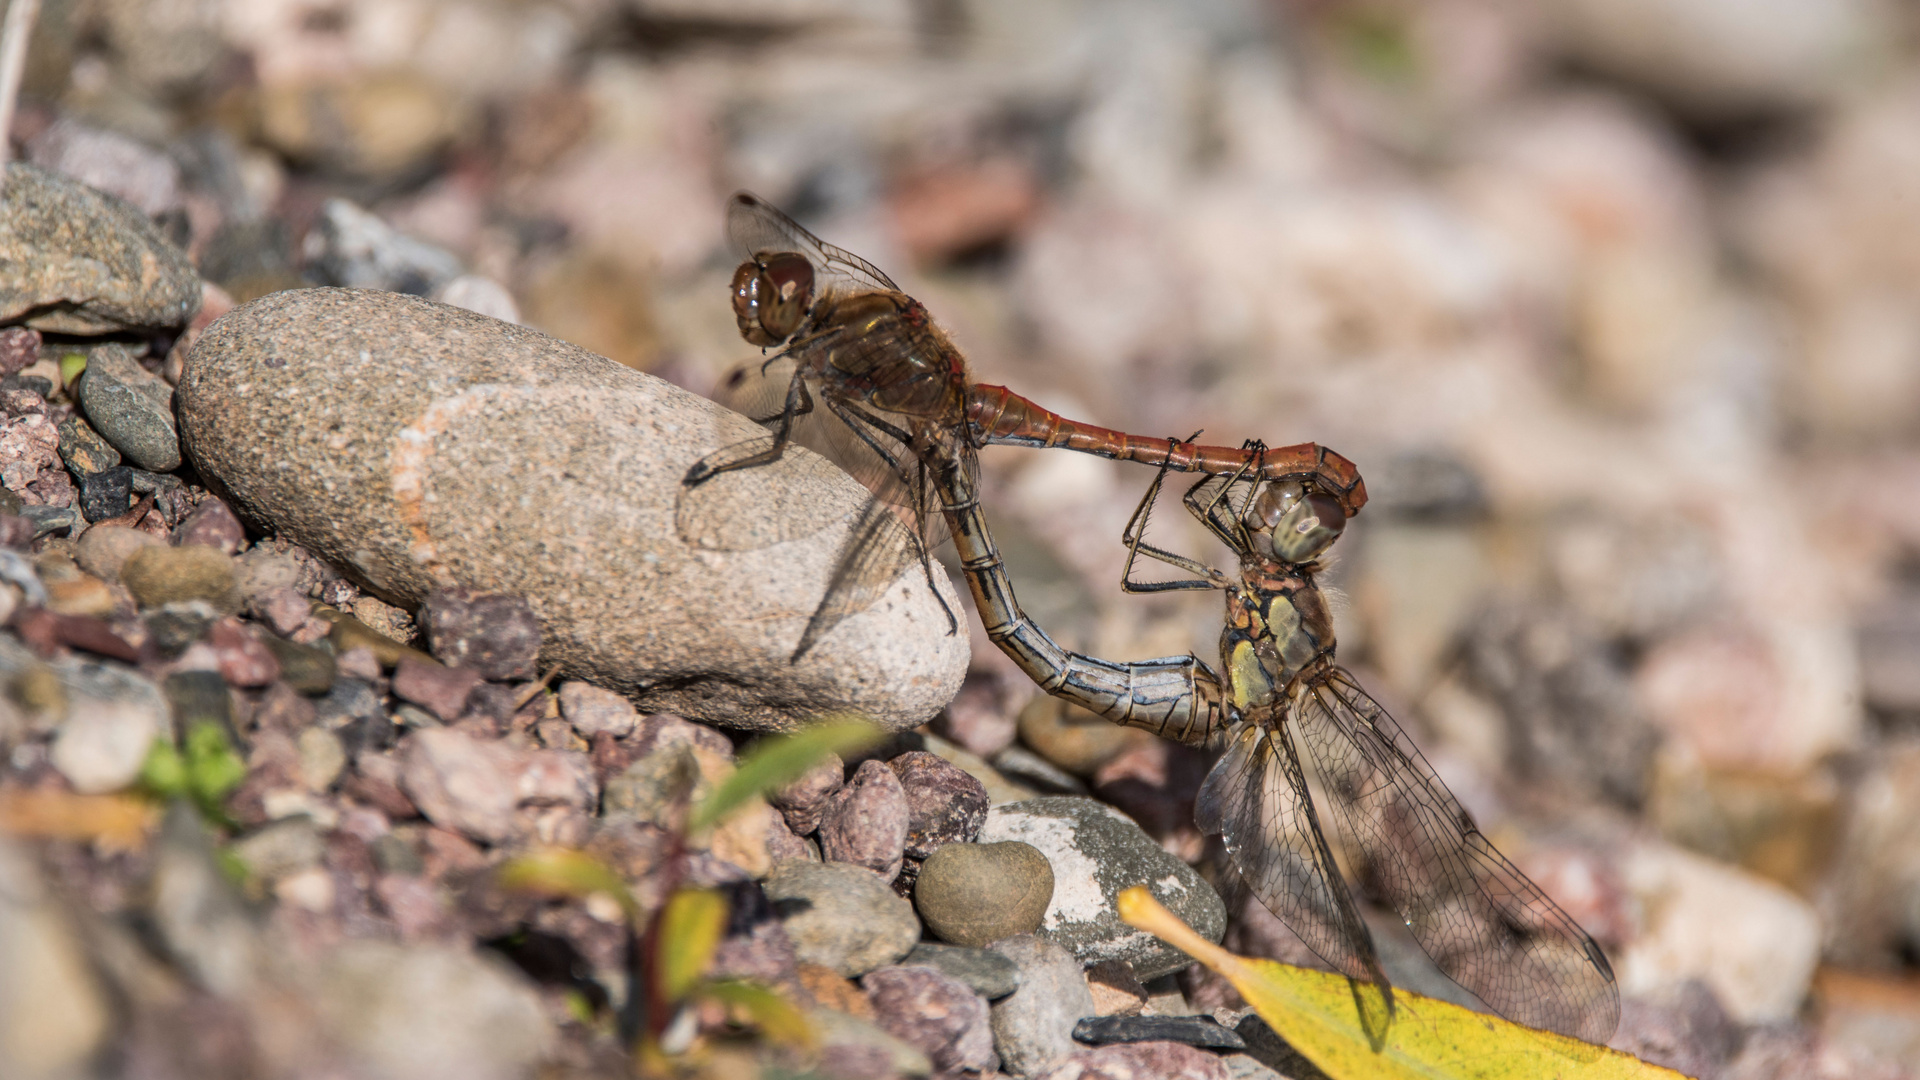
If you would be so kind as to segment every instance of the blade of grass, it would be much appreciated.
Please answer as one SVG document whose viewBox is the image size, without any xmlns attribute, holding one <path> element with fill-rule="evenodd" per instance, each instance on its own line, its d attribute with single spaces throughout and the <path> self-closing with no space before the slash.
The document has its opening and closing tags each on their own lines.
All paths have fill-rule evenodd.
<svg viewBox="0 0 1920 1080">
<path fill-rule="evenodd" d="M 732 774 L 718 784 L 688 818 L 688 832 L 697 832 L 710 827 L 755 795 L 763 795 L 796 779 L 830 753 L 844 754 L 879 743 L 885 732 L 865 721 L 844 721 L 823 724 L 795 734 L 765 739 L 746 754 Z"/>
</svg>

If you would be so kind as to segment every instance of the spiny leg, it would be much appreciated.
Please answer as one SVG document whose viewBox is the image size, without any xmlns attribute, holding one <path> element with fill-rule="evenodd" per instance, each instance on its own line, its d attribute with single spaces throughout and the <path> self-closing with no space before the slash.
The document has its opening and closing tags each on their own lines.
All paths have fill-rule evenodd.
<svg viewBox="0 0 1920 1080">
<path fill-rule="evenodd" d="M 1130 549 L 1127 561 L 1123 568 L 1122 589 L 1128 593 L 1148 593 L 1170 591 L 1210 589 L 1223 586 L 1224 576 L 1195 559 L 1183 556 L 1144 542 L 1146 524 L 1169 470 L 1164 463 L 1123 530 L 1122 542 Z M 1154 582 L 1133 582 L 1131 572 L 1137 557 L 1140 553 L 1201 576 L 1198 580 Z"/>
<path fill-rule="evenodd" d="M 796 371 L 790 386 L 785 407 L 779 417 L 780 424 L 768 449 L 733 461 L 714 465 L 703 459 L 690 469 L 683 481 L 686 486 L 695 486 L 723 472 L 770 464 L 782 458 L 789 442 L 794 418 L 812 412 L 813 403 L 800 371 Z"/>
</svg>

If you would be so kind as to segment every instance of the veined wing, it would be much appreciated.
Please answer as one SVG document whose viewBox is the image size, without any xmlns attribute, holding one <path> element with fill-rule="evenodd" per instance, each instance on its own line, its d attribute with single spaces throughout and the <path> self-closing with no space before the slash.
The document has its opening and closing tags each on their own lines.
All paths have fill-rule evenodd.
<svg viewBox="0 0 1920 1080">
<path fill-rule="evenodd" d="M 807 256 L 822 281 L 817 287 L 821 292 L 834 291 L 840 292 L 873 290 L 900 291 L 891 279 L 871 263 L 843 249 L 820 240 L 781 211 L 749 192 L 738 191 L 728 201 L 727 232 L 738 249 L 749 258 L 757 258 L 761 253 L 791 251 Z"/>
<path fill-rule="evenodd" d="M 1241 875 L 1253 893 L 1319 957 L 1349 978 L 1373 983 L 1378 993 L 1356 988 L 1368 1030 L 1383 1033 L 1392 1009 L 1391 989 L 1374 952 L 1372 940 L 1324 839 L 1290 733 L 1284 728 L 1245 721 L 1229 733 L 1225 753 L 1203 783 L 1196 800 L 1195 822 L 1204 834 L 1220 833 Z"/>
<path fill-rule="evenodd" d="M 919 490 L 917 459 L 910 449 L 885 433 L 863 425 L 857 432 L 828 406 L 817 383 L 809 383 L 811 408 L 793 418 L 790 440 L 828 459 L 871 491 L 878 499 L 900 511 L 901 521 L 933 548 L 944 538 L 937 504 Z M 749 362 L 724 376 L 711 395 L 715 401 L 775 431 L 779 426 L 797 369 L 795 358 L 779 354 L 766 362 Z M 753 439 L 717 451 L 706 460 L 716 464 L 746 458 L 769 448 L 771 436 Z"/>
<path fill-rule="evenodd" d="M 1617 1027 L 1620 1005 L 1613 971 L 1598 945 L 1582 928 L 1488 842 L 1399 726 L 1343 669 L 1330 666 L 1311 676 L 1288 719 L 1323 786 L 1354 874 L 1405 921 L 1418 943 L 1446 974 L 1509 1020 L 1602 1044 Z"/>
</svg>

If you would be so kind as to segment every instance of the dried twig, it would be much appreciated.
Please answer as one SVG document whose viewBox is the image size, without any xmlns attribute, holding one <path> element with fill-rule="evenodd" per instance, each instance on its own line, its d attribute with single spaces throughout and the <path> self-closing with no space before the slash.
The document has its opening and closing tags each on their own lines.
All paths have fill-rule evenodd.
<svg viewBox="0 0 1920 1080">
<path fill-rule="evenodd" d="M 4 168 L 11 155 L 10 131 L 19 89 L 23 76 L 28 43 L 40 5 L 40 0 L 11 0 L 0 35 L 0 185 L 4 184 Z"/>
</svg>

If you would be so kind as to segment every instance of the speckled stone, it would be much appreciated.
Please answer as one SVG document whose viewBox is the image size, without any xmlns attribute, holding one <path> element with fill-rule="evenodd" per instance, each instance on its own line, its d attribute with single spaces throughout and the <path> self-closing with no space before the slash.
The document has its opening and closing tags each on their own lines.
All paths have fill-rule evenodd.
<svg viewBox="0 0 1920 1080">
<path fill-rule="evenodd" d="M 850 978 L 898 961 L 912 949 L 920 937 L 920 926 L 909 903 L 893 893 L 879 877 L 866 869 L 846 863 L 816 863 L 794 860 L 781 863 L 764 882 L 764 890 L 783 922 L 799 960 L 827 967 Z"/>
<path fill-rule="evenodd" d="M 970 654 L 965 634 L 953 635 L 915 560 L 875 605 L 843 621 L 797 664 L 789 662 L 867 492 L 816 457 L 796 452 L 775 466 L 728 473 L 701 488 L 730 542 L 684 534 L 677 521 L 683 478 L 696 459 L 764 432 L 749 421 L 678 388 L 534 331 L 419 298 L 341 288 L 278 292 L 237 308 L 214 323 L 190 352 L 178 392 L 183 444 L 197 467 L 243 516 L 346 568 L 383 598 L 413 606 L 436 588 L 460 586 L 525 596 L 543 625 L 542 665 L 630 696 L 638 706 L 746 729 L 791 730 L 824 713 L 852 711 L 899 730 L 930 718 L 958 689 Z M 796 537 L 789 521 L 819 521 L 818 531 Z M 941 574 L 948 606 L 959 606 Z"/>
<path fill-rule="evenodd" d="M 1046 797 L 991 808 L 980 834 L 980 842 L 1019 840 L 1039 848 L 1053 868 L 1056 885 L 1039 934 L 1069 949 L 1085 966 L 1113 959 L 1128 961 L 1143 982 L 1186 967 L 1190 958 L 1157 938 L 1121 922 L 1114 904 L 1119 893 L 1130 886 L 1146 884 L 1153 896 L 1208 940 L 1218 942 L 1225 931 L 1225 908 L 1217 893 L 1188 865 L 1164 850 L 1130 818 L 1090 798 Z"/>
<path fill-rule="evenodd" d="M 61 333 L 98 334 L 130 329 L 158 329 L 185 326 L 197 311 L 203 294 L 199 276 L 184 254 L 167 242 L 147 216 L 119 199 L 62 176 L 18 162 L 7 167 L 4 201 L 0 203 L 0 322 L 22 321 L 36 329 Z"/>
</svg>

